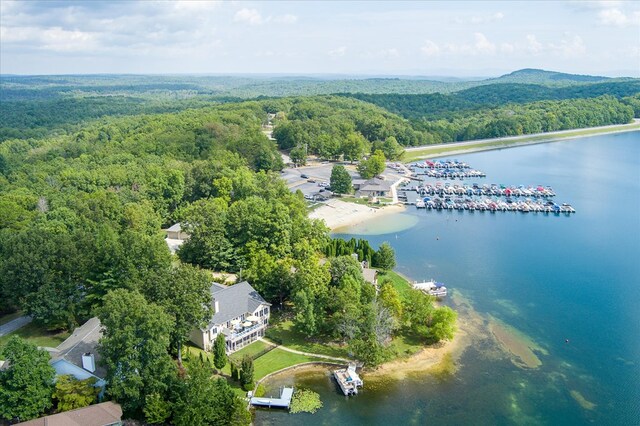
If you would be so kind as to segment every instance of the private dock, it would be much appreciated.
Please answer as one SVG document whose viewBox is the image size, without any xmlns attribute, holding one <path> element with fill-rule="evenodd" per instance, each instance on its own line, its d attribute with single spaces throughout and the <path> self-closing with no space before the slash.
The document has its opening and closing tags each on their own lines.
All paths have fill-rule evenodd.
<svg viewBox="0 0 640 426">
<path fill-rule="evenodd" d="M 347 368 L 336 370 L 334 372 L 334 376 L 340 388 L 345 396 L 350 396 L 358 394 L 358 388 L 361 388 L 363 386 L 363 382 L 357 373 L 355 364 L 350 364 Z"/>
<path fill-rule="evenodd" d="M 250 397 L 250 404 L 254 406 L 264 407 L 271 408 L 289 408 L 291 403 L 292 398 L 294 391 L 294 387 L 283 387 L 280 391 L 280 396 L 277 398 L 255 397 Z"/>
</svg>

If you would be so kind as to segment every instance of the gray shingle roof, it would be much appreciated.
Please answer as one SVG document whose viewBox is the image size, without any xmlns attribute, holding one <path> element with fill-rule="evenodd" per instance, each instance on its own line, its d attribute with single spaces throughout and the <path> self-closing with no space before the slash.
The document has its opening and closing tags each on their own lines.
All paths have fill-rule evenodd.
<svg viewBox="0 0 640 426">
<path fill-rule="evenodd" d="M 213 299 L 218 302 L 219 307 L 219 311 L 215 313 L 209 324 L 210 327 L 216 324 L 221 324 L 247 313 L 252 313 L 262 304 L 269 305 L 251 285 L 246 281 L 230 286 L 226 286 L 215 283 L 211 286 L 211 291 Z"/>
<path fill-rule="evenodd" d="M 67 361 L 77 366 L 82 368 L 82 355 L 88 352 L 93 353 L 96 361 L 96 371 L 92 374 L 103 379 L 106 375 L 106 370 L 100 366 L 98 362 L 100 357 L 96 350 L 98 342 L 102 334 L 100 321 L 97 317 L 93 317 L 80 327 L 76 328 L 70 336 L 56 348 L 59 351 L 52 354 L 53 360 L 64 358 Z"/>
<path fill-rule="evenodd" d="M 381 191 L 386 192 L 390 190 L 392 184 L 389 182 L 378 178 L 374 178 L 367 181 L 360 186 L 360 191 Z"/>
</svg>

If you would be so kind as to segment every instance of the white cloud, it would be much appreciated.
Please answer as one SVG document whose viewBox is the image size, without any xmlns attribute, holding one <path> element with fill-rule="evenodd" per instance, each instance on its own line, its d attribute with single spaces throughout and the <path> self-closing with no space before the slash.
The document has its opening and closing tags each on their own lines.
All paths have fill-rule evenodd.
<svg viewBox="0 0 640 426">
<path fill-rule="evenodd" d="M 431 40 L 426 40 L 425 43 L 420 49 L 423 54 L 427 56 L 434 56 L 439 54 L 440 52 L 440 47 L 436 43 Z"/>
<path fill-rule="evenodd" d="M 277 16 L 273 18 L 273 22 L 279 23 L 292 24 L 297 22 L 298 18 L 296 15 L 288 14 L 284 14 L 286 15 Z"/>
<path fill-rule="evenodd" d="M 586 47 L 581 37 L 576 35 L 569 38 L 562 39 L 557 43 L 549 43 L 549 49 L 555 53 L 567 57 L 572 57 L 581 56 L 586 53 Z"/>
<path fill-rule="evenodd" d="M 600 11 L 598 15 L 599 22 L 604 25 L 611 25 L 615 26 L 622 27 L 630 25 L 640 25 L 640 10 L 633 11 L 627 14 L 617 8 L 608 8 Z"/>
<path fill-rule="evenodd" d="M 491 54 L 495 53 L 496 49 L 495 44 L 491 43 L 483 33 L 478 32 L 474 33 L 475 42 L 474 46 L 475 48 L 475 52 L 481 54 Z"/>
<path fill-rule="evenodd" d="M 328 53 L 329 56 L 334 59 L 345 56 L 345 55 L 347 51 L 347 47 L 345 46 L 341 46 L 337 48 L 330 50 Z"/>
<path fill-rule="evenodd" d="M 538 41 L 535 35 L 530 34 L 526 36 L 526 42 L 527 40 L 526 49 L 531 53 L 536 54 L 542 52 L 543 48 L 544 48 L 543 44 Z"/>
<path fill-rule="evenodd" d="M 263 21 L 261 14 L 255 9 L 244 8 L 236 12 L 234 16 L 234 22 L 243 22 L 247 23 L 251 25 L 260 25 Z"/>
<path fill-rule="evenodd" d="M 500 51 L 503 53 L 508 54 L 514 53 L 516 49 L 516 48 L 513 44 L 509 43 L 501 43 L 500 47 Z"/>
</svg>

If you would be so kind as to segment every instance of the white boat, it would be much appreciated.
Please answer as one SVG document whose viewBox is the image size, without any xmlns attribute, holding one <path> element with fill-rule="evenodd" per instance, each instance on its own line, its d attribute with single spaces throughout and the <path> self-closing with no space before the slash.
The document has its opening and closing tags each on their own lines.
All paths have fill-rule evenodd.
<svg viewBox="0 0 640 426">
<path fill-rule="evenodd" d="M 429 281 L 417 282 L 413 282 L 413 288 L 423 291 L 430 295 L 437 297 L 443 297 L 447 295 L 447 288 L 441 283 L 435 282 L 433 279 Z"/>
<path fill-rule="evenodd" d="M 345 396 L 358 395 L 358 388 L 361 388 L 363 386 L 363 382 L 359 376 L 356 371 L 356 367 L 354 364 L 350 364 L 347 368 L 336 370 L 334 372 L 334 376 L 340 387 Z"/>
</svg>

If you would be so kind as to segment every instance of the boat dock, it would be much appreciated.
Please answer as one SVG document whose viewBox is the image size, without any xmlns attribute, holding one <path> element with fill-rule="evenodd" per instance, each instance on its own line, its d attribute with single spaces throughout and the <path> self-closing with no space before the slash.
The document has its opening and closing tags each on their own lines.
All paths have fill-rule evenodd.
<svg viewBox="0 0 640 426">
<path fill-rule="evenodd" d="M 363 386 L 363 382 L 357 373 L 355 364 L 350 364 L 347 368 L 336 370 L 334 372 L 334 376 L 340 388 L 345 396 L 350 396 L 358 394 L 358 388 L 361 388 Z"/>
<path fill-rule="evenodd" d="M 443 297 L 447 295 L 447 289 L 443 283 L 436 282 L 433 280 L 428 281 L 418 282 L 414 281 L 412 285 L 413 288 L 423 291 L 432 296 L 437 297 Z"/>
<path fill-rule="evenodd" d="M 428 160 L 410 165 L 411 173 L 410 180 L 401 184 L 397 190 L 397 196 L 399 201 L 405 204 L 414 205 L 419 209 L 432 210 L 496 212 L 518 211 L 524 213 L 569 214 L 577 212 L 570 204 L 550 201 L 557 194 L 550 186 L 540 185 L 526 185 L 485 184 L 474 183 L 470 184 L 436 181 L 429 181 L 428 178 L 444 178 L 485 177 L 484 173 L 474 170 L 466 163 L 455 160 Z"/>
<path fill-rule="evenodd" d="M 250 404 L 254 406 L 266 407 L 271 408 L 289 408 L 291 403 L 292 398 L 294 391 L 294 387 L 283 387 L 280 391 L 280 396 L 277 398 L 255 397 L 250 397 Z"/>
<path fill-rule="evenodd" d="M 406 185 L 398 190 L 406 196 L 406 192 L 414 192 L 422 196 L 431 195 L 431 196 L 438 195 L 442 196 L 446 195 L 465 196 L 523 197 L 545 198 L 556 197 L 555 191 L 549 186 L 536 185 L 524 186 L 526 185 L 512 186 L 489 184 L 480 185 L 476 183 L 469 185 L 465 185 L 437 182 L 434 184 L 428 184 L 407 187 Z"/>
<path fill-rule="evenodd" d="M 553 213 L 558 214 L 563 213 L 567 214 L 576 213 L 576 210 L 570 205 L 566 203 L 559 204 L 549 200 L 541 200 L 527 199 L 515 200 L 509 199 L 503 200 L 487 198 L 479 198 L 475 199 L 465 198 L 455 198 L 447 197 L 443 198 L 437 197 L 426 197 L 416 199 L 415 203 L 407 202 L 404 204 L 415 204 L 416 208 L 430 210 L 466 211 L 473 212 L 478 211 L 482 212 L 486 211 L 491 212 L 506 212 L 510 211 L 527 213 L 531 212 L 536 213 Z"/>
</svg>

